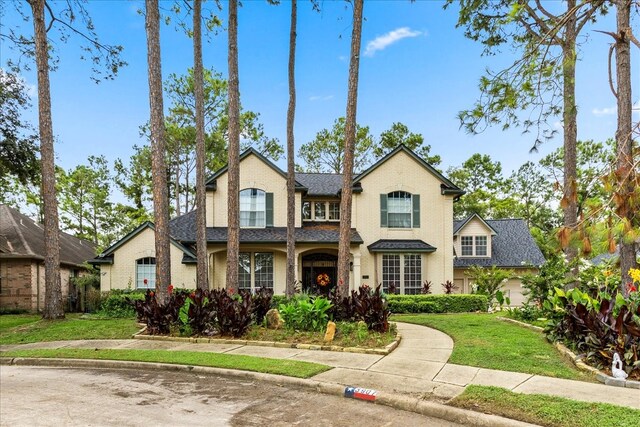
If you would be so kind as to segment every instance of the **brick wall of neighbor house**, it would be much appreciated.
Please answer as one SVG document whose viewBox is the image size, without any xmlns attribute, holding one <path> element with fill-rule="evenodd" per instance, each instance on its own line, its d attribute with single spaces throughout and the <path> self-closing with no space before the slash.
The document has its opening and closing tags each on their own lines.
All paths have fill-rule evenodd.
<svg viewBox="0 0 640 427">
<path fill-rule="evenodd" d="M 155 257 L 155 242 L 154 231 L 150 228 L 146 228 L 114 252 L 114 265 L 100 265 L 101 291 L 107 291 L 113 289 L 126 289 L 130 286 L 133 290 L 136 285 L 136 260 L 147 257 Z M 183 252 L 171 243 L 170 247 L 171 257 L 172 284 L 176 287 L 191 288 L 195 288 L 195 282 L 196 268 L 195 264 L 182 264 Z"/>
<path fill-rule="evenodd" d="M 0 262 L 0 308 L 32 310 L 32 281 L 31 277 L 32 271 L 31 265 L 32 263 L 30 259 L 2 259 Z"/>
<path fill-rule="evenodd" d="M 252 154 L 246 157 L 241 161 L 240 172 L 240 189 L 255 188 L 274 194 L 274 227 L 286 227 L 286 181 L 284 177 L 256 156 Z M 226 173 L 217 178 L 217 188 L 215 192 L 211 191 L 207 193 L 207 226 L 226 227 L 228 219 L 227 202 L 227 193 L 228 177 Z M 295 222 L 297 228 L 301 226 L 301 194 L 296 192 L 296 215 Z"/>
<path fill-rule="evenodd" d="M 370 279 L 359 280 L 371 283 L 382 283 L 381 265 L 379 259 L 376 266 L 376 257 L 368 252 L 366 246 L 380 239 L 420 239 L 437 248 L 434 253 L 423 254 L 422 280 L 429 280 L 438 284 L 453 278 L 453 244 L 452 240 L 453 228 L 451 219 L 453 215 L 453 196 L 442 196 L 440 189 L 441 182 L 405 152 L 399 152 L 362 179 L 363 192 L 354 195 L 354 225 L 365 242 L 362 246 L 361 275 L 368 275 Z M 380 228 L 380 195 L 394 191 L 404 191 L 420 195 L 421 228 L 402 229 Z M 439 293 L 442 291 L 435 287 L 434 292 Z"/>
</svg>

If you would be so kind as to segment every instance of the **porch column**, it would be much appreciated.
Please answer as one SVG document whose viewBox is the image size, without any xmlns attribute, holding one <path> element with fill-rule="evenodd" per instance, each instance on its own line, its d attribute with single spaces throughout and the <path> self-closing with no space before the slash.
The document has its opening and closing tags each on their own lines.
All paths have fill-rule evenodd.
<svg viewBox="0 0 640 427">
<path fill-rule="evenodd" d="M 361 254 L 359 251 L 353 254 L 353 267 L 351 285 L 351 290 L 357 289 L 362 284 L 361 267 Z"/>
</svg>

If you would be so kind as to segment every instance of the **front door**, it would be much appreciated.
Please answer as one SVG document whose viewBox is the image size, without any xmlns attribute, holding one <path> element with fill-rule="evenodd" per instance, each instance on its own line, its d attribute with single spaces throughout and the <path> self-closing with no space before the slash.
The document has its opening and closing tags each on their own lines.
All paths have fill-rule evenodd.
<svg viewBox="0 0 640 427">
<path fill-rule="evenodd" d="M 302 261 L 302 289 L 304 293 L 319 294 L 328 294 L 330 290 L 336 286 L 337 276 L 337 256 L 329 254 L 311 254 L 313 255 L 303 256 Z"/>
</svg>

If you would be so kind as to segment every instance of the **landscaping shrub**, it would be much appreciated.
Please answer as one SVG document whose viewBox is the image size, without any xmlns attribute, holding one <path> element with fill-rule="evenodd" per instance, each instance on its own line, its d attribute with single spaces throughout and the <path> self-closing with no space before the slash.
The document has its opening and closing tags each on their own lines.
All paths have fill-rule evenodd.
<svg viewBox="0 0 640 427">
<path fill-rule="evenodd" d="M 155 296 L 155 292 L 151 290 L 147 290 L 144 296 L 144 300 L 138 300 L 127 298 L 133 306 L 137 316 L 138 321 L 145 323 L 150 334 L 168 334 L 171 328 L 179 319 L 179 313 L 187 297 L 186 292 L 173 292 L 169 294 L 165 304 L 159 304 Z"/>
<path fill-rule="evenodd" d="M 214 301 L 216 313 L 216 323 L 221 335 L 230 335 L 236 338 L 240 337 L 246 333 L 252 321 L 252 300 L 250 292 L 246 291 L 240 291 L 238 295 L 234 295 L 225 289 L 213 290 L 210 293 L 211 299 Z"/>
<path fill-rule="evenodd" d="M 413 299 L 408 300 L 392 300 L 388 301 L 388 307 L 392 313 L 436 313 L 437 306 L 434 302 L 426 301 L 417 301 Z"/>
<path fill-rule="evenodd" d="M 98 314 L 107 317 L 122 318 L 133 317 L 136 313 L 132 304 L 131 301 L 137 300 L 141 301 L 144 300 L 144 293 L 140 291 L 122 291 L 114 290 L 102 293 L 99 304 L 97 309 L 93 310 Z"/>
<path fill-rule="evenodd" d="M 329 299 L 332 305 L 329 310 L 329 317 L 335 322 L 352 322 L 356 317 L 355 308 L 353 304 L 353 300 L 350 295 L 346 296 L 340 295 L 336 288 L 329 293 Z"/>
<path fill-rule="evenodd" d="M 196 289 L 186 298 L 184 303 L 180 310 L 179 315 L 180 326 L 181 332 L 185 335 L 212 335 L 216 317 L 216 306 L 214 301 L 211 297 L 211 292 L 207 290 Z"/>
<path fill-rule="evenodd" d="M 273 290 L 262 287 L 252 295 L 252 308 L 253 312 L 254 320 L 256 324 L 261 324 L 269 309 L 271 308 L 273 295 Z"/>
<path fill-rule="evenodd" d="M 445 294 L 448 295 L 453 294 L 458 288 L 459 287 L 449 280 L 448 279 L 445 283 L 441 284 Z"/>
<path fill-rule="evenodd" d="M 388 331 L 389 327 L 388 319 L 391 313 L 389 312 L 387 300 L 383 297 L 380 284 L 373 291 L 368 286 L 364 285 L 357 291 L 352 291 L 351 298 L 355 313 L 357 318 L 365 322 L 369 330 L 383 333 Z"/>
<path fill-rule="evenodd" d="M 546 316 L 546 311 L 534 305 L 529 304 L 525 304 L 520 307 L 509 308 L 506 310 L 507 316 L 516 320 L 522 321 L 527 323 L 531 323 Z"/>
<path fill-rule="evenodd" d="M 627 298 L 618 292 L 610 294 L 607 290 L 601 290 L 595 297 L 577 288 L 566 291 L 556 288 L 554 293 L 545 303 L 546 309 L 553 314 L 555 319 L 546 330 L 550 339 L 563 341 L 577 351 L 584 354 L 587 361 L 598 368 L 610 368 L 614 353 L 618 353 L 623 361 L 626 372 L 634 379 L 640 379 L 640 296 L 635 285 Z"/>
<path fill-rule="evenodd" d="M 421 290 L 421 294 L 432 294 L 432 282 L 427 280 L 426 279 L 423 283 Z"/>
<path fill-rule="evenodd" d="M 286 295 L 273 295 L 271 299 L 270 306 L 270 308 L 278 308 L 281 304 L 285 304 L 289 302 L 289 297 L 288 299 Z"/>
<path fill-rule="evenodd" d="M 329 310 L 332 304 L 326 297 L 315 297 L 303 295 L 279 306 L 279 310 L 287 328 L 303 331 L 322 331 L 326 326 L 329 319 Z"/>
<path fill-rule="evenodd" d="M 396 314 L 403 313 L 458 313 L 467 312 L 486 311 L 488 306 L 487 297 L 483 295 L 457 294 L 446 295 L 446 294 L 433 294 L 429 295 L 387 295 L 389 307 L 392 313 Z"/>
<path fill-rule="evenodd" d="M 514 276 L 513 271 L 500 269 L 495 266 L 488 268 L 477 266 L 471 266 L 465 273 L 474 283 L 474 289 L 473 293 L 487 296 L 489 306 L 493 305 L 496 296 L 506 281 Z"/>
</svg>

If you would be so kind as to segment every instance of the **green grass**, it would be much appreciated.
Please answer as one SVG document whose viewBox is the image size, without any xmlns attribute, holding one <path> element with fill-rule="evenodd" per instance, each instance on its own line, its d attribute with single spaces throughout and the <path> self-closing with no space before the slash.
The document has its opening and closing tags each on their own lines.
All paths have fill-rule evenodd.
<svg viewBox="0 0 640 427">
<path fill-rule="evenodd" d="M 41 319 L 41 316 L 37 315 L 27 314 L 13 315 L 15 314 L 9 314 L 5 315 L 0 315 L 0 334 L 14 327 L 30 323 L 34 323 Z"/>
<path fill-rule="evenodd" d="M 553 396 L 515 393 L 502 388 L 471 385 L 466 388 L 464 392 L 448 403 L 453 406 L 502 416 L 544 426 L 565 427 L 633 427 L 640 425 L 640 410 L 610 404 L 581 402 Z"/>
<path fill-rule="evenodd" d="M 81 339 L 125 339 L 129 337 L 140 329 L 134 319 L 91 319 L 81 318 L 81 314 L 67 314 L 66 319 L 53 321 L 41 320 L 39 316 L 29 315 L 6 315 L 0 316 L 0 344 L 18 344 L 45 341 L 72 340 Z"/>
<path fill-rule="evenodd" d="M 443 314 L 395 315 L 392 320 L 423 325 L 440 330 L 452 337 L 454 341 L 454 349 L 448 362 L 456 364 L 541 375 L 553 377 L 589 381 L 595 381 L 591 375 L 579 370 L 569 361 L 564 358 L 546 339 L 542 334 L 524 327 L 497 319 L 497 315 L 475 313 Z"/>
<path fill-rule="evenodd" d="M 135 361 L 140 362 L 153 362 L 243 370 L 302 378 L 308 378 L 331 369 L 331 367 L 315 363 L 291 360 L 283 360 L 241 355 L 236 355 L 202 352 L 154 350 L 89 349 L 34 349 L 32 350 L 19 350 L 3 352 L 1 356 L 8 357 L 43 358 L 62 358 Z"/>
</svg>

